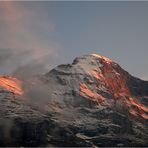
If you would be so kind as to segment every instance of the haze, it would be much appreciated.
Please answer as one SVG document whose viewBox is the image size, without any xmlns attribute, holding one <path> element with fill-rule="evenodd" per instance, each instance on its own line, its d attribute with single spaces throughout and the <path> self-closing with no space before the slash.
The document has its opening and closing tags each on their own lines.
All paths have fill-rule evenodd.
<svg viewBox="0 0 148 148">
<path fill-rule="evenodd" d="M 148 53 L 148 28 L 147 30 L 148 22 L 148 2 L 104 2 L 75 2 L 31 2 L 0 2 L 0 74 L 15 74 L 19 73 L 27 75 L 31 73 L 32 74 L 45 73 L 57 65 L 64 63 L 71 63 L 75 57 L 92 53 L 99 53 L 112 59 L 118 63 L 126 70 L 133 75 L 143 79 L 148 80 L 148 61 L 147 57 Z"/>
</svg>

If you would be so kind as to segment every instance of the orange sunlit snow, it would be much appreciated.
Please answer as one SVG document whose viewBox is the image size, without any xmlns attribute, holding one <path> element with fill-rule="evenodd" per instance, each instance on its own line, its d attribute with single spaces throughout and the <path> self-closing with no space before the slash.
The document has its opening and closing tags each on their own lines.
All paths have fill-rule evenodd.
<svg viewBox="0 0 148 148">
<path fill-rule="evenodd" d="M 12 77 L 0 77 L 0 87 L 1 87 L 11 92 L 12 92 L 17 95 L 23 95 L 22 85 L 21 81 L 16 78 Z"/>
<path fill-rule="evenodd" d="M 129 77 L 129 75 L 121 70 L 119 67 L 116 67 L 116 69 L 114 69 L 113 65 L 111 60 L 105 57 L 99 55 L 93 54 L 96 58 L 99 58 L 99 60 L 102 66 L 100 67 L 101 71 L 94 70 L 88 74 L 92 75 L 90 76 L 95 78 L 98 84 L 103 83 L 106 88 L 108 89 L 109 93 L 113 94 L 115 104 L 119 101 L 123 103 L 125 105 L 123 105 L 126 110 L 129 110 L 129 115 L 130 113 L 131 117 L 140 117 L 146 119 L 148 119 L 147 112 L 148 114 L 148 110 L 147 107 L 146 107 L 135 98 L 132 97 L 129 89 L 126 83 Z M 88 98 L 94 100 L 92 101 L 101 100 L 102 102 L 106 99 L 100 95 L 100 94 L 92 92 L 86 84 L 82 83 L 80 83 L 80 95 Z"/>
<path fill-rule="evenodd" d="M 96 93 L 90 90 L 84 83 L 80 83 L 80 91 L 82 96 L 87 97 L 93 101 L 98 102 L 98 104 L 101 104 L 101 106 L 104 101 L 104 97 L 99 94 Z"/>
<path fill-rule="evenodd" d="M 91 55 L 101 59 L 102 60 L 109 64 L 110 63 L 114 62 L 108 58 L 98 54 L 93 54 Z"/>
</svg>

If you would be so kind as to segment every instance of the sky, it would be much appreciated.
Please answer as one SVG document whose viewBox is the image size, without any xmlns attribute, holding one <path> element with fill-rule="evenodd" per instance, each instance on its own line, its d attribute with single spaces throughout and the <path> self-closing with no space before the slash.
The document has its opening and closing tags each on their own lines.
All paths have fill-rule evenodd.
<svg viewBox="0 0 148 148">
<path fill-rule="evenodd" d="M 0 74 L 15 74 L 20 73 L 25 74 L 47 72 L 52 68 L 60 64 L 64 64 L 71 63 L 75 57 L 89 54 L 96 53 L 106 56 L 118 63 L 126 70 L 133 75 L 143 79 L 148 80 L 148 1 L 139 2 L 103 1 L 105 2 L 97 1 L 92 2 L 90 1 L 76 1 L 70 2 L 66 1 L 30 2 L 32 1 L 20 2 L 4 2 L 0 1 Z"/>
</svg>

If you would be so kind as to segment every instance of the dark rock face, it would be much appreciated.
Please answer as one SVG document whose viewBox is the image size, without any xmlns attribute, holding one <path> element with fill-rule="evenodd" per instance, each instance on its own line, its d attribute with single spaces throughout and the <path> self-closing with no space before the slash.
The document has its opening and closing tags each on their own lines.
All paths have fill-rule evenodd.
<svg viewBox="0 0 148 148">
<path fill-rule="evenodd" d="M 63 146 L 61 147 L 68 146 L 90 147 L 101 146 L 115 146 L 119 147 L 128 146 L 148 146 L 147 106 L 148 92 L 148 82 L 135 78 L 122 69 L 120 66 L 109 59 L 99 55 L 90 55 L 76 58 L 72 64 L 65 65 L 61 65 L 52 70 L 48 73 L 38 78 L 41 82 L 34 85 L 29 83 L 28 88 L 33 87 L 33 91 L 27 92 L 22 96 L 18 96 L 1 88 L 0 95 L 0 146 Z M 35 96 L 32 92 L 37 94 Z"/>
<path fill-rule="evenodd" d="M 148 89 L 148 82 L 146 81 L 144 81 L 134 77 L 131 77 L 128 81 L 127 83 L 129 88 L 131 92 L 134 96 L 145 97 L 143 96 L 148 96 L 148 92 L 147 87 Z"/>
</svg>

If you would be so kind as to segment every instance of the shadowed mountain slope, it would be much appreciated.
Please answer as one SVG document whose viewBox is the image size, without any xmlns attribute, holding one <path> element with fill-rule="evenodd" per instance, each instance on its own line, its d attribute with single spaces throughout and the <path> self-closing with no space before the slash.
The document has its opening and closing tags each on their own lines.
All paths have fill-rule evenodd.
<svg viewBox="0 0 148 148">
<path fill-rule="evenodd" d="M 9 88 L 1 84 L 0 101 L 0 106 L 1 120 L 0 129 L 1 133 L 0 140 L 0 146 L 6 146 L 10 145 L 17 146 L 148 146 L 148 129 L 147 125 L 148 115 L 148 82 L 139 79 L 132 76 L 113 61 L 103 56 L 95 54 L 75 58 L 72 64 L 60 65 L 44 75 L 30 80 L 18 80 L 21 84 L 21 88 L 23 93 L 18 95 L 14 89 L 6 89 Z M 6 122 L 11 124 L 5 124 Z"/>
</svg>

